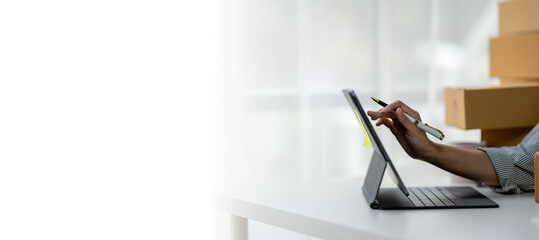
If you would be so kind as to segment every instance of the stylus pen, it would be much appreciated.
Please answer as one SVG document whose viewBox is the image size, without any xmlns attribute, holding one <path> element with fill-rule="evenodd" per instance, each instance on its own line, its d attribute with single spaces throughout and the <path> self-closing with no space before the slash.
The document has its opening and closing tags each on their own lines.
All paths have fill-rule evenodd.
<svg viewBox="0 0 539 240">
<path fill-rule="evenodd" d="M 421 129 L 437 138 L 441 140 L 445 137 L 442 131 L 418 120 L 405 113 L 404 113 L 407 118 L 417 126 Z M 372 97 L 371 97 L 375 102 L 384 107 L 388 106 L 387 105 L 386 103 L 376 98 Z M 392 110 L 393 113 L 395 113 L 395 110 Z"/>
</svg>

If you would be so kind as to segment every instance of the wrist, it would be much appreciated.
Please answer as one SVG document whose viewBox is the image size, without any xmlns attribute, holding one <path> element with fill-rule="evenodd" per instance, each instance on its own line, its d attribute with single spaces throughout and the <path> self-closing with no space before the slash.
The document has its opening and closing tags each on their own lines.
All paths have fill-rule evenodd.
<svg viewBox="0 0 539 240">
<path fill-rule="evenodd" d="M 432 162 L 436 157 L 440 155 L 440 153 L 442 150 L 442 145 L 432 142 L 429 141 L 429 144 L 425 146 L 424 151 L 419 155 L 419 159 L 420 159 L 427 162 Z"/>
</svg>

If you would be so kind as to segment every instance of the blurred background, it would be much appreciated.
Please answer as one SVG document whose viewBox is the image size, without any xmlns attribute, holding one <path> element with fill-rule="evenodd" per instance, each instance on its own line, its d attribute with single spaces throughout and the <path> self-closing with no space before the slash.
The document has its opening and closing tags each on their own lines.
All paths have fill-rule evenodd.
<svg viewBox="0 0 539 240">
<path fill-rule="evenodd" d="M 493 0 L 410 0 L 406 1 L 386 0 L 230 0 L 225 7 L 223 23 L 224 45 L 222 100 L 220 104 L 220 158 L 217 162 L 216 189 L 232 188 L 242 182 L 285 181 L 289 180 L 318 181 L 347 178 L 363 178 L 373 149 L 363 146 L 362 130 L 340 91 L 344 88 L 353 88 L 368 111 L 381 108 L 368 98 L 373 95 L 387 102 L 400 100 L 419 111 L 424 121 L 443 130 L 446 136 L 444 142 L 480 142 L 480 130 L 462 130 L 445 125 L 443 87 L 457 86 L 494 85 L 498 80 L 489 78 L 488 51 L 488 39 L 498 35 L 497 1 Z M 413 174 L 400 170 L 404 181 L 420 173 L 427 180 L 430 175 L 440 173 L 435 167 L 410 159 L 387 129 L 381 127 L 376 129 L 398 169 L 415 169 Z M 309 239 L 311 238 L 258 223 L 251 223 L 249 231 L 251 239 Z"/>
</svg>

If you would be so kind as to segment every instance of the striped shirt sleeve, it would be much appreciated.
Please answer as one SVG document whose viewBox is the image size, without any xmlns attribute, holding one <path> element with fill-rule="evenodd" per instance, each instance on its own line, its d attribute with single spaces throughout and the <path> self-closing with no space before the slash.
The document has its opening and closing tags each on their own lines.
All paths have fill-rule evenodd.
<svg viewBox="0 0 539 240">
<path fill-rule="evenodd" d="M 534 154 L 539 151 L 539 124 L 537 124 L 527 136 L 517 146 L 509 147 L 490 148 L 482 147 L 477 149 L 484 151 L 489 157 L 495 169 L 500 185 L 499 187 L 494 186 L 490 186 L 494 191 L 502 193 L 520 193 L 526 191 L 534 191 Z"/>
</svg>

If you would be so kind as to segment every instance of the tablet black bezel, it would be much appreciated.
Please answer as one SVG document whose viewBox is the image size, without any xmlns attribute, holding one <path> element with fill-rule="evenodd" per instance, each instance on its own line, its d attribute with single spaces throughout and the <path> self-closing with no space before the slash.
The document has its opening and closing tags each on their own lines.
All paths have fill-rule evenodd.
<svg viewBox="0 0 539 240">
<path fill-rule="evenodd" d="M 358 112 L 361 119 L 358 119 L 358 121 L 363 122 L 363 125 L 370 139 L 374 149 L 386 162 L 389 166 L 389 171 L 392 178 L 395 183 L 402 192 L 408 197 L 409 193 L 393 164 L 383 146 L 370 121 L 370 120 L 362 107 L 355 93 L 352 89 L 343 89 L 343 93 L 344 93 L 349 103 L 353 110 Z M 372 158 L 371 162 L 374 161 L 379 158 Z M 376 194 L 381 186 L 379 184 Z M 381 178 L 380 181 L 381 184 Z"/>
</svg>

